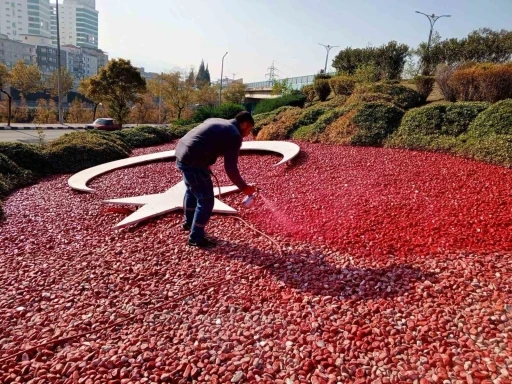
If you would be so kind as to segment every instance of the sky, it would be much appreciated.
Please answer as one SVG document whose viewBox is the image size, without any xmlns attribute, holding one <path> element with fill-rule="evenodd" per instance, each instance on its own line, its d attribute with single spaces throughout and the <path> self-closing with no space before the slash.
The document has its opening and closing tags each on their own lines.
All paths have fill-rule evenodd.
<svg viewBox="0 0 512 384">
<path fill-rule="evenodd" d="M 339 50 L 348 47 L 378 46 L 393 40 L 415 47 L 428 39 L 430 25 L 426 17 L 415 13 L 416 9 L 428 14 L 450 14 L 452 18 L 441 18 L 434 26 L 442 38 L 463 37 L 473 30 L 484 27 L 510 29 L 512 22 L 512 0 L 266 0 L 96 0 L 96 7 L 99 12 L 99 47 L 109 53 L 110 58 L 125 58 L 149 72 L 169 71 L 178 68 L 187 69 L 193 66 L 197 70 L 202 59 L 208 64 L 212 80 L 220 78 L 222 57 L 227 52 L 224 63 L 224 76 L 242 78 L 247 82 L 264 80 L 273 61 L 281 78 L 314 74 L 325 66 L 326 49 L 318 43 L 340 46 L 331 50 L 328 66 Z"/>
</svg>

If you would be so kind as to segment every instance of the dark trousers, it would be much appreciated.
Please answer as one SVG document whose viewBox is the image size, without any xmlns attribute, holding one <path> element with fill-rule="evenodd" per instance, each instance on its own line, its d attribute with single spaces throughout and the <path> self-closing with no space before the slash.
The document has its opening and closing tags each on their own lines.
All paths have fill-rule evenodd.
<svg viewBox="0 0 512 384">
<path fill-rule="evenodd" d="M 208 169 L 193 167 L 177 161 L 177 167 L 182 173 L 186 187 L 187 187 L 184 202 L 185 222 L 191 226 L 190 240 L 197 241 L 205 238 L 205 228 L 212 214 L 214 205 L 214 190 L 210 172 Z"/>
</svg>

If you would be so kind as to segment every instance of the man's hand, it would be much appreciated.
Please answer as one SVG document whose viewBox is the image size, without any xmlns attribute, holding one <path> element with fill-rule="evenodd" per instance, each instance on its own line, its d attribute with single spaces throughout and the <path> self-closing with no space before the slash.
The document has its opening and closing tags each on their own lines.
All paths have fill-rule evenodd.
<svg viewBox="0 0 512 384">
<path fill-rule="evenodd" d="M 258 189 L 254 186 L 250 185 L 246 187 L 242 192 L 246 195 L 250 196 L 254 194 L 257 190 Z"/>
</svg>

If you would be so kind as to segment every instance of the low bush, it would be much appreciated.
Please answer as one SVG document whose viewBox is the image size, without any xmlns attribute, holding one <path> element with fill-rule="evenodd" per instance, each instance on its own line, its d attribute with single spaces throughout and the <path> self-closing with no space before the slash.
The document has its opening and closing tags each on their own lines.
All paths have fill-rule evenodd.
<svg viewBox="0 0 512 384">
<path fill-rule="evenodd" d="M 122 149 L 128 153 L 130 153 L 132 148 L 126 140 L 115 132 L 106 131 L 98 130 L 89 130 L 91 131 L 87 131 L 87 133 L 95 135 L 101 137 L 102 139 L 112 143 L 113 144 L 120 147 Z"/>
<path fill-rule="evenodd" d="M 253 116 L 255 121 L 255 125 L 252 131 L 253 135 L 256 137 L 263 128 L 267 125 L 274 121 L 274 120 L 279 114 L 294 108 L 289 106 L 284 106 L 270 112 L 260 114 Z"/>
<path fill-rule="evenodd" d="M 422 103 L 422 98 L 419 93 L 405 86 L 393 84 L 378 83 L 359 86 L 353 92 L 359 94 L 372 93 L 385 94 L 393 98 L 393 104 L 402 109 L 409 109 L 420 106 Z"/>
<path fill-rule="evenodd" d="M 492 134 L 478 137 L 469 135 L 463 135 L 460 143 L 455 151 L 459 155 L 477 160 L 508 167 L 512 167 L 512 134 Z"/>
<path fill-rule="evenodd" d="M 325 79 L 316 79 L 314 82 L 313 86 L 314 86 L 315 93 L 318 97 L 320 101 L 326 101 L 329 96 L 331 92 L 331 88 L 330 85 L 329 80 Z"/>
<path fill-rule="evenodd" d="M 317 142 L 320 140 L 320 136 L 324 131 L 327 127 L 330 124 L 337 119 L 347 111 L 341 106 L 340 108 L 328 110 L 322 115 L 318 119 L 315 123 L 298 128 L 294 133 L 293 131 L 292 139 L 299 140 L 311 142 Z"/>
<path fill-rule="evenodd" d="M 298 107 L 303 108 L 306 98 L 304 94 L 300 92 L 294 92 L 290 94 L 276 98 L 263 100 L 256 105 L 254 112 L 255 115 L 270 112 L 275 110 L 281 107 L 286 106 Z"/>
<path fill-rule="evenodd" d="M 240 112 L 244 110 L 244 109 L 241 105 L 233 103 L 225 103 L 218 106 L 213 107 L 205 106 L 198 108 L 194 113 L 192 120 L 197 123 L 202 122 L 207 119 L 211 118 L 215 118 L 232 119 Z"/>
<path fill-rule="evenodd" d="M 283 140 L 289 138 L 290 133 L 296 128 L 296 124 L 302 113 L 302 109 L 295 107 L 296 108 L 289 109 L 275 116 L 273 120 L 262 128 L 258 134 L 256 140 Z"/>
<path fill-rule="evenodd" d="M 0 196 L 5 196 L 9 193 L 17 189 L 31 184 L 37 180 L 37 177 L 30 171 L 23 168 L 18 165 L 13 161 L 3 154 L 0 154 Z"/>
<path fill-rule="evenodd" d="M 393 97 L 382 93 L 354 93 L 347 99 L 346 104 L 354 104 L 370 102 L 376 102 L 393 103 Z"/>
<path fill-rule="evenodd" d="M 100 135 L 96 135 L 85 132 L 77 132 L 64 135 L 50 142 L 45 150 L 52 167 L 58 173 L 73 173 L 91 167 L 108 162 L 125 158 L 129 156 L 129 152 L 117 145 L 112 141 L 105 138 Z"/>
<path fill-rule="evenodd" d="M 146 147 L 161 144 L 160 140 L 157 136 L 146 133 L 142 131 L 139 131 L 135 129 L 128 129 L 120 131 L 116 131 L 115 134 L 117 136 L 127 143 L 131 148 L 135 148 Z"/>
<path fill-rule="evenodd" d="M 351 95 L 355 87 L 355 81 L 352 76 L 345 75 L 341 75 L 332 78 L 329 80 L 330 86 L 332 90 L 336 96 L 343 95 L 347 96 Z"/>
<path fill-rule="evenodd" d="M 404 111 L 391 104 L 374 102 L 372 103 L 362 103 L 358 105 L 354 104 L 346 107 L 346 112 L 341 117 L 330 124 L 325 130 L 321 137 L 321 141 L 327 143 L 364 146 L 380 146 L 385 138 L 392 133 L 399 127 Z"/>
<path fill-rule="evenodd" d="M 321 105 L 302 110 L 301 115 L 295 123 L 295 130 L 303 126 L 310 125 L 316 122 L 323 114 L 327 112 L 328 108 L 326 108 L 320 104 Z"/>
<path fill-rule="evenodd" d="M 331 109 L 341 107 L 345 105 L 347 101 L 348 97 L 347 96 L 343 96 L 339 95 L 341 96 L 336 96 L 332 98 L 327 101 L 319 103 L 313 107 L 321 107 L 327 109 Z"/>
<path fill-rule="evenodd" d="M 51 165 L 42 150 L 38 146 L 29 144 L 4 142 L 0 144 L 0 154 L 4 155 L 14 162 L 20 167 L 30 171 L 39 176 L 48 175 L 52 173 Z"/>
<path fill-rule="evenodd" d="M 458 103 L 440 104 L 434 104 L 410 110 L 405 114 L 399 128 L 386 142 L 386 146 L 393 147 L 399 147 L 418 150 L 424 149 L 438 151 L 455 151 L 459 144 L 459 136 L 465 133 L 478 116 L 489 107 L 489 104 L 484 102 L 456 102 Z"/>
<path fill-rule="evenodd" d="M 416 87 L 417 91 L 420 95 L 423 103 L 427 101 L 427 99 L 431 93 L 432 93 L 435 82 L 435 78 L 431 76 L 417 76 L 413 78 L 412 82 Z"/>
<path fill-rule="evenodd" d="M 314 100 L 316 96 L 315 90 L 313 85 L 307 85 L 303 87 L 301 91 L 304 95 L 308 103 L 312 103 Z"/>
<path fill-rule="evenodd" d="M 501 135 L 512 135 L 512 99 L 507 99 L 493 104 L 474 119 L 469 127 L 468 132 L 473 136 L 477 137 L 494 134 Z"/>
<path fill-rule="evenodd" d="M 480 63 L 469 66 L 467 66 L 454 70 L 449 79 L 449 84 L 455 92 L 456 99 L 462 101 L 487 101 L 493 103 L 505 99 L 512 98 L 512 63 L 504 63 L 500 64 L 490 63 Z"/>
<path fill-rule="evenodd" d="M 184 136 L 191 130 L 197 126 L 197 125 L 198 124 L 194 123 L 192 124 L 177 126 L 172 126 L 168 128 L 174 138 L 178 139 Z"/>
</svg>

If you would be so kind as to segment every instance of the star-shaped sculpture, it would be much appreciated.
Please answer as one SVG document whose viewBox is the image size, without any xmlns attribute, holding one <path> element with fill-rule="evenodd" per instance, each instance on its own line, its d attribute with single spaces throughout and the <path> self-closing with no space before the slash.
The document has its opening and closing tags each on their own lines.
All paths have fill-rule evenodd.
<svg viewBox="0 0 512 384">
<path fill-rule="evenodd" d="M 186 188 L 184 181 L 182 181 L 163 193 L 147 195 L 125 198 L 109 200 L 104 201 L 104 203 L 123 205 L 129 205 L 142 206 L 136 211 L 115 226 L 114 228 L 120 228 L 135 224 L 166 213 L 178 210 L 183 209 L 183 205 Z M 234 214 L 238 212 L 236 210 L 217 199 L 216 198 L 213 211 L 215 213 Z M 237 186 L 220 187 L 220 195 L 225 194 L 239 190 Z M 219 189 L 214 187 L 215 196 L 219 195 Z"/>
</svg>

